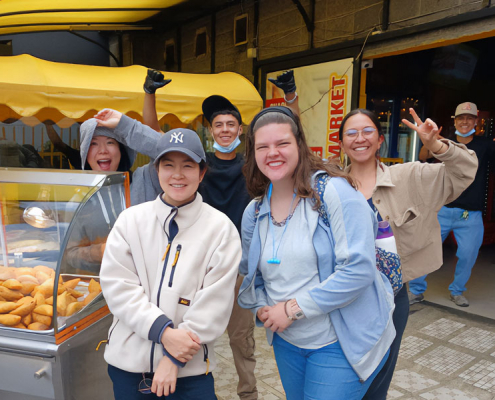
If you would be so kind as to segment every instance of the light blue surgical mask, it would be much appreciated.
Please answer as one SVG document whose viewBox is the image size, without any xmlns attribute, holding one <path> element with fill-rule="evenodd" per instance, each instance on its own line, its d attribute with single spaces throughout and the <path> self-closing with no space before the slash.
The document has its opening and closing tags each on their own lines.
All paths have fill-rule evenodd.
<svg viewBox="0 0 495 400">
<path fill-rule="evenodd" d="M 475 129 L 472 129 L 472 130 L 465 134 L 460 133 L 457 129 L 455 132 L 455 134 L 458 136 L 463 137 L 465 138 L 470 136 L 474 134 L 475 133 Z"/>
<path fill-rule="evenodd" d="M 241 142 L 238 135 L 235 140 L 229 145 L 227 146 L 223 146 L 219 145 L 216 141 L 214 141 L 213 148 L 218 151 L 222 153 L 229 153 L 233 152 L 240 144 Z"/>
</svg>

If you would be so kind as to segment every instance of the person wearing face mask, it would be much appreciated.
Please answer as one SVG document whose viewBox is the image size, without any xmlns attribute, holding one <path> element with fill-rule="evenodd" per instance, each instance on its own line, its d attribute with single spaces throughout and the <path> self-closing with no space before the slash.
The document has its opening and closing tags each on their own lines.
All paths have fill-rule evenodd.
<svg viewBox="0 0 495 400">
<path fill-rule="evenodd" d="M 239 137 L 242 132 L 242 119 L 239 111 L 225 96 L 213 95 L 205 99 L 202 105 L 203 114 L 210 125 L 209 129 L 214 141 L 214 152 L 206 154 L 206 172 L 198 190 L 205 203 L 226 214 L 240 232 L 243 212 L 251 199 L 247 191 L 245 179 L 242 170 L 244 159 L 236 150 L 240 143 Z M 154 160 L 158 154 L 156 144 L 162 135 L 157 118 L 155 106 L 155 92 L 169 83 L 160 71 L 148 70 L 144 86 L 145 96 L 143 110 L 144 125 L 114 110 L 103 110 L 96 116 L 100 124 L 112 129 L 122 143 L 147 156 Z M 254 332 L 254 319 L 252 314 L 234 302 L 233 310 L 227 329 L 239 380 L 237 391 L 239 398 L 243 400 L 256 400 L 258 395 L 254 370 L 256 366 Z M 151 167 L 153 161 L 147 166 L 142 167 L 135 172 L 131 193 L 132 204 L 153 200 L 161 193 L 156 169 Z M 236 297 L 243 278 L 238 276 L 235 292 Z M 138 175 L 139 170 L 143 171 Z"/>
<path fill-rule="evenodd" d="M 210 126 L 209 130 L 214 141 L 214 152 L 206 153 L 208 168 L 204 179 L 199 188 L 200 193 L 206 203 L 223 212 L 229 217 L 240 231 L 243 211 L 251 199 L 247 191 L 245 180 L 241 170 L 244 163 L 242 155 L 235 152 L 237 148 L 241 143 L 240 138 L 242 131 L 242 118 L 238 109 L 225 97 L 218 95 L 212 95 L 204 100 L 202 106 L 203 113 Z M 137 131 L 132 131 L 122 124 L 117 127 L 117 131 L 122 132 L 122 138 L 125 143 L 130 145 L 139 152 L 154 158 L 154 144 L 163 133 L 160 128 L 157 116 L 155 92 L 170 83 L 170 79 L 165 79 L 161 72 L 149 68 L 143 87 L 145 93 L 143 109 L 143 123 L 155 131 L 144 129 Z"/>
<path fill-rule="evenodd" d="M 100 273 L 101 288 L 115 320 L 109 331 L 104 357 L 108 364 L 108 373 L 112 381 L 115 400 L 134 400 L 166 398 L 176 400 L 216 400 L 212 371 L 216 368 L 215 341 L 224 333 L 232 307 L 237 268 L 241 258 L 241 247 L 238 233 L 231 221 L 223 214 L 204 203 L 197 190 L 206 170 L 206 158 L 201 141 L 195 131 L 179 128 L 165 133 L 156 144 L 157 156 L 154 162 L 162 192 L 155 200 L 140 204 L 123 211 L 109 235 Z M 98 123 L 105 124 L 106 120 L 102 119 Z"/>
<path fill-rule="evenodd" d="M 438 213 L 438 217 L 441 227 L 442 242 L 453 231 L 458 245 L 457 252 L 458 261 L 456 265 L 454 279 L 449 288 L 451 300 L 458 306 L 463 307 L 469 306 L 469 302 L 463 294 L 475 263 L 482 243 L 484 230 L 482 218 L 482 213 L 484 206 L 486 179 L 489 161 L 495 159 L 495 142 L 488 138 L 475 136 L 475 128 L 478 121 L 478 110 L 476 104 L 465 101 L 457 106 L 454 118 L 456 141 L 476 153 L 479 164 L 474 181 L 457 199 L 444 206 Z M 427 285 L 425 275 L 409 282 L 409 299 L 411 305 L 423 300 Z"/>
</svg>

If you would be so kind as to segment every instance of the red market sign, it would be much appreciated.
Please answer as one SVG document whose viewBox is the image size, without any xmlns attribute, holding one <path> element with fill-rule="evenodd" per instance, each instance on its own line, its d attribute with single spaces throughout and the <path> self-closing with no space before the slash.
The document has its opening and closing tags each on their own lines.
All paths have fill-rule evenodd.
<svg viewBox="0 0 495 400">
<path fill-rule="evenodd" d="M 265 107 L 282 106 L 286 106 L 286 102 L 285 102 L 284 98 L 275 98 L 273 99 L 267 99 L 265 103 Z"/>
<path fill-rule="evenodd" d="M 323 158 L 323 147 L 310 147 L 310 149 L 313 153 L 315 155 L 321 158 Z"/>
<path fill-rule="evenodd" d="M 328 158 L 338 157 L 340 153 L 339 138 L 339 129 L 346 112 L 346 103 L 348 92 L 348 79 L 347 75 L 340 76 L 333 72 L 330 77 L 330 85 L 328 109 L 327 139 L 326 152 Z"/>
</svg>

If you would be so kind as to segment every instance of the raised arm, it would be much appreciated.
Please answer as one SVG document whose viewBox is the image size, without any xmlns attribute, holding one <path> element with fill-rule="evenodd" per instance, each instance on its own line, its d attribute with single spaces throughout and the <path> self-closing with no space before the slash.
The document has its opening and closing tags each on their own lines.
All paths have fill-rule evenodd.
<svg viewBox="0 0 495 400">
<path fill-rule="evenodd" d="M 50 140 L 53 144 L 55 148 L 63 153 L 64 153 L 69 146 L 63 142 L 59 135 L 57 133 L 53 126 L 53 121 L 49 120 L 47 120 L 43 122 L 45 125 L 47 134 Z"/>
<path fill-rule="evenodd" d="M 162 133 L 160 133 L 152 129 L 152 128 L 124 115 L 116 110 L 108 109 L 104 109 L 94 116 L 99 126 L 103 126 L 113 130 L 119 141 L 134 150 L 148 156 L 153 159 L 156 157 L 156 144 Z"/>
<path fill-rule="evenodd" d="M 287 107 L 291 109 L 296 115 L 300 115 L 300 111 L 298 103 L 298 96 L 296 91 L 296 87 L 293 70 L 290 70 L 278 75 L 276 79 L 271 78 L 267 79 L 273 84 L 279 88 L 284 91 L 284 99 L 286 102 Z"/>
<path fill-rule="evenodd" d="M 462 145 L 440 137 L 439 131 L 435 123 L 430 118 L 424 122 L 420 120 L 414 110 L 410 109 L 411 113 L 417 124 L 417 127 L 407 120 L 402 121 L 412 129 L 416 130 L 425 147 L 436 158 L 443 162 L 440 164 L 419 164 L 415 167 L 420 169 L 420 172 L 413 175 L 417 181 L 416 183 L 417 189 L 425 201 L 432 206 L 432 208 L 438 210 L 444 205 L 454 200 L 471 184 L 475 177 L 478 166 L 478 160 L 475 153 Z"/>
<path fill-rule="evenodd" d="M 404 119 L 401 121 L 411 129 L 416 131 L 425 148 L 434 155 L 439 155 L 444 153 L 448 150 L 448 145 L 439 140 L 442 137 L 438 134 L 442 131 L 438 127 L 435 122 L 428 118 L 423 122 L 412 107 L 409 110 L 416 124 L 415 125 L 406 119 Z"/>
<path fill-rule="evenodd" d="M 156 90 L 165 86 L 171 82 L 171 79 L 164 79 L 164 75 L 160 72 L 152 69 L 148 69 L 146 78 L 143 87 L 145 94 L 143 108 L 143 122 L 150 127 L 158 132 L 164 133 L 160 128 L 156 110 L 156 99 L 155 94 Z"/>
</svg>

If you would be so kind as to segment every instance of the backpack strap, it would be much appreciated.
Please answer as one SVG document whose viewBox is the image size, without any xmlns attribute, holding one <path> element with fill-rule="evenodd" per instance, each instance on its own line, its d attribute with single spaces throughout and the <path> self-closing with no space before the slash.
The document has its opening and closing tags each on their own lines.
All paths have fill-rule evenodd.
<svg viewBox="0 0 495 400">
<path fill-rule="evenodd" d="M 254 224 L 256 224 L 259 214 L 262 203 L 262 199 L 255 201 L 255 203 Z"/>
<path fill-rule="evenodd" d="M 326 209 L 324 199 L 324 195 L 327 184 L 331 177 L 326 173 L 322 173 L 316 177 L 315 182 L 315 189 L 317 193 L 320 200 L 320 205 L 318 211 L 320 217 L 328 228 L 330 225 L 328 215 Z"/>
</svg>

